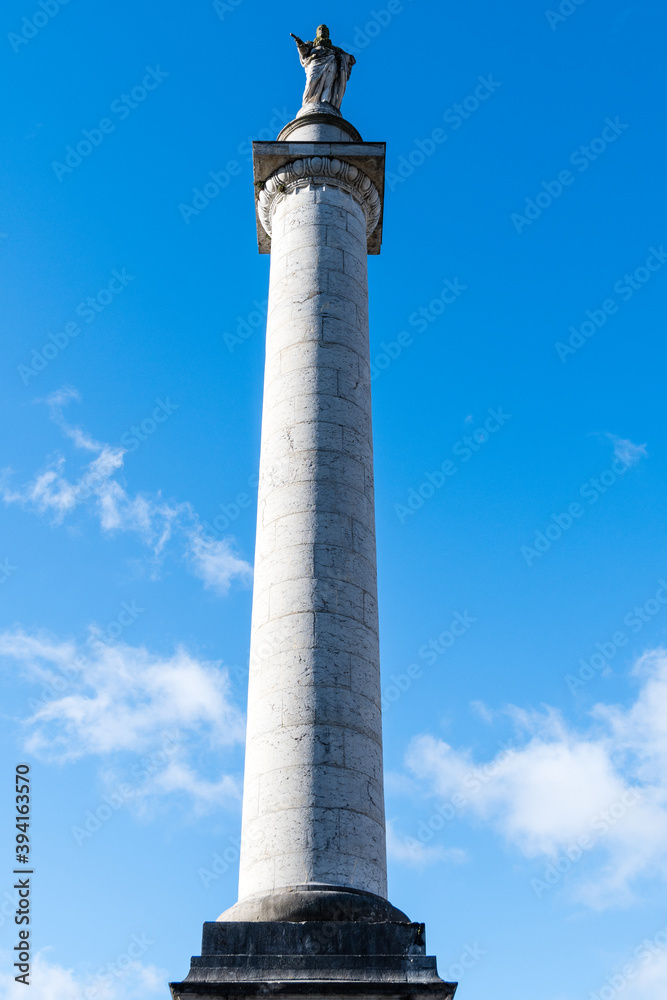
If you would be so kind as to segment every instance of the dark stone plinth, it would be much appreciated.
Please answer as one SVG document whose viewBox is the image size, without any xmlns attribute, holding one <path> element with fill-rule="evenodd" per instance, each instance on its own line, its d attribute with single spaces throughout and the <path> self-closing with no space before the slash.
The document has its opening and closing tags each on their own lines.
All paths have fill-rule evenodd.
<svg viewBox="0 0 667 1000">
<path fill-rule="evenodd" d="M 384 998 L 451 1000 L 457 984 L 443 982 L 438 976 L 435 957 L 426 956 L 424 924 L 384 921 L 343 920 L 279 921 L 236 921 L 205 922 L 201 956 L 193 958 L 189 974 L 183 982 L 171 984 L 172 997 L 176 1000 L 188 1000 L 254 997 L 271 993 L 284 997 L 342 998 L 346 1000 Z"/>
</svg>

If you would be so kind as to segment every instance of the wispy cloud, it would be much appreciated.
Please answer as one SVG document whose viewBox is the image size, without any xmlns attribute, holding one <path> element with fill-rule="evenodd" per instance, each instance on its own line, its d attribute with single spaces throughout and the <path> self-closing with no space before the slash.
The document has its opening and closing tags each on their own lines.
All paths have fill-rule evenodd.
<svg viewBox="0 0 667 1000">
<path fill-rule="evenodd" d="M 579 899 L 598 908 L 629 900 L 640 877 L 667 876 L 667 651 L 660 649 L 642 656 L 633 670 L 640 683 L 638 698 L 629 708 L 600 704 L 593 709 L 589 726 L 581 731 L 570 725 L 553 709 L 530 713 L 513 705 L 503 711 L 512 718 L 516 730 L 515 749 L 498 755 L 491 761 L 476 762 L 471 751 L 454 747 L 431 735 L 422 735 L 413 740 L 406 758 L 407 769 L 429 797 L 452 804 L 448 815 L 469 816 L 489 825 L 526 858 L 555 860 L 583 836 L 590 837 L 592 845 L 586 872 L 573 875 L 570 883 Z"/>
<path fill-rule="evenodd" d="M 6 503 L 18 504 L 59 524 L 80 508 L 95 516 L 105 536 L 120 532 L 134 532 L 143 544 L 151 550 L 154 571 L 161 561 L 169 542 L 178 537 L 182 556 L 194 574 L 204 581 L 205 586 L 225 595 L 236 580 L 246 585 L 252 578 L 252 569 L 249 563 L 234 553 L 232 539 L 207 538 L 199 517 L 188 502 L 166 501 L 160 493 L 131 495 L 120 478 L 126 452 L 124 448 L 99 442 L 82 429 L 67 421 L 63 410 L 69 403 L 80 400 L 76 389 L 64 388 L 52 394 L 45 400 L 52 419 L 75 448 L 92 456 L 73 479 L 66 475 L 67 462 L 64 456 L 57 454 L 30 480 L 18 488 L 12 487 L 10 474 L 5 472 L 0 487 L 0 494 Z"/>
<path fill-rule="evenodd" d="M 637 445 L 630 440 L 621 438 L 611 433 L 607 433 L 607 437 L 613 442 L 614 450 L 614 456 L 628 466 L 634 465 L 647 456 L 647 444 Z"/>
<path fill-rule="evenodd" d="M 396 829 L 395 822 L 389 821 L 387 825 L 387 853 L 390 858 L 401 862 L 411 867 L 421 870 L 431 865 L 443 862 L 456 863 L 462 863 L 466 858 L 465 852 L 457 848 L 446 848 L 442 846 L 429 846 L 414 837 L 400 835 Z"/>
<path fill-rule="evenodd" d="M 72 401 L 80 402 L 80 394 L 72 387 L 63 387 L 50 395 L 44 401 L 49 408 L 51 418 L 61 429 L 66 436 L 72 440 L 76 447 L 85 449 L 94 453 L 102 452 L 104 446 L 90 437 L 86 432 L 68 422 L 64 415 L 64 408 Z"/>
<path fill-rule="evenodd" d="M 206 538 L 202 529 L 199 525 L 188 532 L 189 550 L 189 557 L 192 570 L 204 583 L 206 587 L 214 589 L 223 595 L 227 594 L 233 581 L 237 579 L 249 582 L 252 576 L 252 571 L 249 564 L 235 555 L 227 539 Z"/>
<path fill-rule="evenodd" d="M 638 964 L 633 965 L 634 977 L 626 981 L 622 994 L 623 1000 L 663 1000 L 667 995 L 667 953 L 659 943 L 651 941 L 652 949 L 640 945 L 639 963 L 635 952 L 631 957 L 633 961 Z M 665 938 L 663 934 L 661 941 Z"/>
<path fill-rule="evenodd" d="M 240 798 L 238 778 L 229 775 L 201 776 L 196 765 L 212 750 L 217 770 L 220 748 L 242 744 L 245 729 L 243 715 L 232 699 L 228 672 L 218 663 L 199 660 L 181 647 L 168 657 L 152 653 L 143 647 L 99 642 L 93 627 L 86 643 L 77 643 L 17 629 L 0 633 L 0 657 L 10 664 L 19 665 L 26 679 L 48 686 L 54 697 L 44 700 L 23 723 L 25 751 L 47 762 L 65 763 L 93 755 L 101 760 L 107 785 L 112 785 L 127 760 L 170 744 L 159 767 L 150 770 L 150 782 L 133 791 L 134 798 L 187 794 L 204 810 Z"/>
</svg>

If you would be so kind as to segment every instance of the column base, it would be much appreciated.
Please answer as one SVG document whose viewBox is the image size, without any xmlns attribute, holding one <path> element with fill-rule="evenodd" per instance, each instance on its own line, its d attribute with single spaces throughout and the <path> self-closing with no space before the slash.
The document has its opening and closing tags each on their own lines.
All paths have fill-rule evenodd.
<svg viewBox="0 0 667 1000">
<path fill-rule="evenodd" d="M 375 997 L 389 1000 L 431 998 L 435 1000 L 452 1000 L 457 984 L 444 982 L 437 974 L 436 959 L 426 955 L 423 924 L 382 921 L 314 921 L 218 921 L 204 923 L 202 955 L 192 959 L 190 972 L 183 982 L 170 984 L 172 1000 L 214 1000 L 252 998 L 274 994 L 286 999 L 310 997 L 325 1000 L 370 1000 Z"/>
<path fill-rule="evenodd" d="M 277 921 L 290 922 L 313 921 L 353 921 L 410 923 L 409 918 L 385 898 L 367 891 L 329 884 L 309 883 L 275 889 L 269 892 L 245 897 L 220 915 L 217 921 Z"/>
</svg>

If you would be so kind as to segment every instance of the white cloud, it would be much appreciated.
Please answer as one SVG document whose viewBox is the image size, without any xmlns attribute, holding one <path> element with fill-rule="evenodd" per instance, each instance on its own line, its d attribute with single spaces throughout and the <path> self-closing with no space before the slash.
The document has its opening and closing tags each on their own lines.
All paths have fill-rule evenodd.
<svg viewBox="0 0 667 1000">
<path fill-rule="evenodd" d="M 471 707 L 482 720 L 490 724 L 494 721 L 495 714 L 484 702 L 476 700 L 476 701 L 471 702 Z"/>
<path fill-rule="evenodd" d="M 0 493 L 6 504 L 15 503 L 51 519 L 59 525 L 78 508 L 90 511 L 98 519 L 102 533 L 133 532 L 151 549 L 155 565 L 161 559 L 169 542 L 178 535 L 182 554 L 190 568 L 207 586 L 225 596 L 236 579 L 246 585 L 252 578 L 252 568 L 248 562 L 234 554 L 230 540 L 205 537 L 199 517 L 188 502 L 175 503 L 164 500 L 160 493 L 131 495 L 118 479 L 124 464 L 126 449 L 98 442 L 81 429 L 68 423 L 63 412 L 65 405 L 80 398 L 74 389 L 65 388 L 45 399 L 52 419 L 77 449 L 93 455 L 74 478 L 67 478 L 65 457 L 57 455 L 32 479 L 17 489 L 10 486 L 7 472 L 0 484 Z"/>
<path fill-rule="evenodd" d="M 227 539 L 208 538 L 204 536 L 202 528 L 199 526 L 188 533 L 189 545 L 189 555 L 193 571 L 204 583 L 206 587 L 214 589 L 223 595 L 227 594 L 234 579 L 250 582 L 252 575 L 252 570 L 248 563 L 234 555 Z"/>
<path fill-rule="evenodd" d="M 87 642 L 80 645 L 18 630 L 0 632 L 0 656 L 20 666 L 28 679 L 42 684 L 43 696 L 23 722 L 25 750 L 44 761 L 62 763 L 93 755 L 106 761 L 105 784 L 111 788 L 122 780 L 124 756 L 132 753 L 136 772 L 142 775 L 141 784 L 132 786 L 131 797 L 137 799 L 182 793 L 191 796 L 202 810 L 240 798 L 237 778 L 225 774 L 210 780 L 199 775 L 190 758 L 224 746 L 231 747 L 244 742 L 244 716 L 232 701 L 228 673 L 219 664 L 198 660 L 181 647 L 170 656 L 155 655 L 142 647 L 99 642 L 93 628 Z M 139 754 L 149 754 L 145 761 L 135 761 Z"/>
<path fill-rule="evenodd" d="M 662 944 L 662 948 L 651 939 L 652 948 L 643 947 L 638 957 L 631 959 L 635 975 L 627 980 L 626 985 L 622 986 L 622 994 L 623 1000 L 664 1000 L 667 995 L 667 954 Z M 616 972 L 609 975 L 612 981 L 616 975 L 624 978 L 622 972 Z"/>
<path fill-rule="evenodd" d="M 428 866 L 441 862 L 460 863 L 465 860 L 465 852 L 457 848 L 445 848 L 441 846 L 428 846 L 416 838 L 409 836 L 402 836 L 397 833 L 394 821 L 387 821 L 387 853 L 389 858 L 397 860 L 417 869 L 423 869 Z"/>
<path fill-rule="evenodd" d="M 618 954 L 616 961 L 607 973 L 603 973 L 594 990 L 589 991 L 590 1000 L 614 1000 L 618 996 L 622 996 L 623 1000 L 663 1000 L 667 995 L 667 929 L 664 925 L 654 934 L 649 934 L 631 950 Z"/>
<path fill-rule="evenodd" d="M 531 714 L 512 706 L 504 711 L 515 721 L 516 745 L 484 763 L 475 763 L 470 751 L 454 749 L 442 740 L 424 734 L 412 741 L 406 759 L 408 770 L 427 787 L 427 794 L 447 803 L 446 817 L 467 815 L 491 826 L 527 858 L 553 862 L 585 838 L 590 842 L 582 854 L 590 860 L 585 873 L 568 876 L 568 884 L 576 888 L 576 895 L 592 906 L 600 907 L 629 898 L 640 877 L 667 875 L 667 650 L 656 650 L 641 658 L 634 669 L 641 686 L 636 702 L 628 708 L 598 704 L 592 711 L 590 725 L 581 732 L 569 725 L 553 709 Z"/>
<path fill-rule="evenodd" d="M 87 643 L 78 647 L 70 642 L 61 642 L 16 630 L 0 633 L 0 654 L 22 664 L 33 677 L 57 689 L 57 679 L 66 690 L 61 696 L 45 702 L 26 722 L 31 733 L 27 749 L 43 757 L 61 760 L 75 759 L 90 754 L 105 754 L 117 751 L 142 751 L 150 747 L 161 733 L 174 728 L 195 729 L 206 726 L 215 742 L 231 745 L 243 738 L 243 721 L 240 712 L 229 700 L 229 677 L 220 664 L 197 661 L 181 646 L 169 657 L 151 654 L 145 648 L 119 643 L 114 645 L 98 642 L 92 632 Z M 69 676 L 56 672 L 66 666 Z"/>
<path fill-rule="evenodd" d="M 79 428 L 69 424 L 64 415 L 63 410 L 71 401 L 79 402 L 81 398 L 78 392 L 73 387 L 65 387 L 49 395 L 44 402 L 48 405 L 51 418 L 61 429 L 65 435 L 73 441 L 76 447 L 97 453 L 103 449 L 103 445 L 93 439 Z"/>
<path fill-rule="evenodd" d="M 201 777 L 185 762 L 178 760 L 170 760 L 165 768 L 156 775 L 152 783 L 153 794 L 173 795 L 178 792 L 186 793 L 194 798 L 201 812 L 217 807 L 221 802 L 241 801 L 241 789 L 236 779 L 229 775 L 224 775 L 217 781 L 210 781 Z"/>
<path fill-rule="evenodd" d="M 614 448 L 614 456 L 626 465 L 630 466 L 639 462 L 642 458 L 647 457 L 647 444 L 637 445 L 628 439 L 624 439 L 608 432 L 607 437 L 613 442 Z"/>
<path fill-rule="evenodd" d="M 96 1000 L 147 1000 L 164 996 L 167 982 L 167 973 L 151 964 L 145 965 L 138 961 L 123 962 L 123 970 L 116 966 L 114 973 L 105 965 L 105 975 L 78 973 L 51 961 L 48 956 L 49 949 L 43 949 L 35 953 L 32 963 L 29 987 L 15 981 L 13 972 L 0 973 L 0 999 L 5 1000 L 25 1000 L 26 995 L 34 996 L 41 1000 L 81 1000 L 85 997 L 94 996 Z M 3 952 L 5 968 L 11 968 L 13 961 L 9 952 Z M 120 958 L 126 958 L 124 953 L 111 961 L 110 967 Z"/>
</svg>

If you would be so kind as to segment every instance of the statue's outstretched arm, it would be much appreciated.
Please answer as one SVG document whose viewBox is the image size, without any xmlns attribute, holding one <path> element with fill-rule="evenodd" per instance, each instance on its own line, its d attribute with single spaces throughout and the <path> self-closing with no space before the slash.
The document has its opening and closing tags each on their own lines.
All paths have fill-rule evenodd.
<svg viewBox="0 0 667 1000">
<path fill-rule="evenodd" d="M 291 37 L 295 39 L 299 53 L 300 57 L 304 60 L 309 54 L 311 46 L 293 33 L 290 33 Z"/>
</svg>

